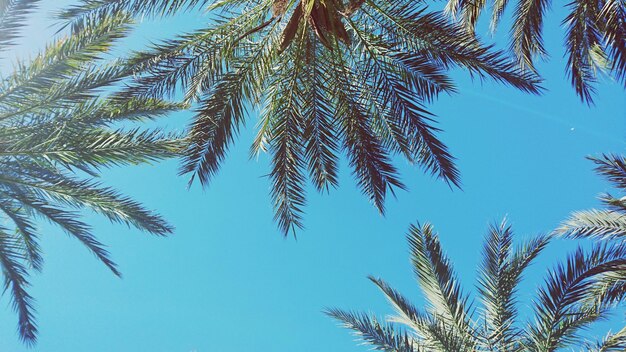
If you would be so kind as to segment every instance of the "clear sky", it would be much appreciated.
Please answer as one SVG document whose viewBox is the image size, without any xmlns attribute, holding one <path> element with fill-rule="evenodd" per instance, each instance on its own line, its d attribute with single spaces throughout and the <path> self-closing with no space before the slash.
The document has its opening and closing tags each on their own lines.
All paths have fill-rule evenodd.
<svg viewBox="0 0 626 352">
<path fill-rule="evenodd" d="M 596 194 L 609 190 L 584 157 L 605 152 L 624 152 L 626 125 L 626 99 L 618 84 L 602 77 L 595 108 L 580 103 L 566 79 L 563 52 L 563 10 L 557 7 L 547 18 L 546 43 L 552 58 L 539 66 L 548 91 L 541 97 L 526 95 L 490 81 L 473 81 L 462 71 L 452 74 L 459 84 L 459 95 L 441 97 L 429 107 L 439 116 L 444 133 L 440 135 L 458 159 L 464 191 L 453 190 L 397 157 L 397 162 L 410 189 L 387 201 L 388 216 L 382 218 L 359 192 L 344 160 L 339 188 L 324 196 L 309 191 L 305 230 L 298 232 L 298 240 L 282 237 L 272 221 L 267 158 L 248 160 L 248 149 L 254 134 L 255 116 L 251 116 L 219 174 L 209 189 L 186 188 L 187 178 L 177 176 L 176 160 L 152 166 L 120 168 L 105 172 L 103 180 L 157 210 L 176 226 L 176 234 L 169 238 L 156 238 L 94 216 L 88 217 L 100 239 L 107 244 L 125 277 L 116 278 L 76 241 L 44 223 L 45 269 L 32 278 L 32 293 L 37 299 L 40 336 L 35 351 L 50 352 L 90 351 L 213 352 L 367 351 L 366 347 L 355 345 L 354 337 L 320 312 L 328 306 L 376 312 L 382 317 L 392 312 L 381 293 L 365 277 L 370 274 L 382 277 L 417 303 L 422 302 L 409 262 L 405 233 L 411 222 L 433 222 L 467 289 L 473 289 L 483 236 L 488 224 L 507 216 L 520 238 L 551 230 L 572 211 L 597 206 Z M 192 15 L 143 25 L 126 45 L 137 50 L 142 43 L 203 24 L 201 17 Z M 529 306 L 529 299 L 546 268 L 572 248 L 572 241 L 558 241 L 549 247 L 524 283 L 522 310 Z M 0 352 L 27 351 L 17 340 L 15 316 L 5 296 L 0 302 Z M 27 51 L 46 41 L 54 32 L 43 18 L 62 3 L 49 0 L 27 33 Z M 163 121 L 167 126 L 180 129 L 191 113 L 179 113 Z M 483 25 L 479 32 L 490 40 Z M 500 34 L 494 39 L 503 44 Z"/>
</svg>

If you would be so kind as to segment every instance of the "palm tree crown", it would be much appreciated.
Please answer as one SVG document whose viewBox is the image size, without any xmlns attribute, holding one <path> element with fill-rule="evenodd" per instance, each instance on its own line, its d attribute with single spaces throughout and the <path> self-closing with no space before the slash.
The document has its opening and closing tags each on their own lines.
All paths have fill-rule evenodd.
<svg viewBox="0 0 626 352">
<path fill-rule="evenodd" d="M 105 216 L 111 221 L 123 223 L 156 235 L 168 235 L 173 228 L 160 217 L 135 201 L 96 181 L 100 169 L 116 165 L 137 164 L 175 156 L 182 146 L 180 141 L 156 129 L 128 128 L 132 122 L 153 118 L 180 108 L 180 106 L 152 98 L 138 98 L 123 100 L 108 95 L 102 90 L 130 74 L 130 69 L 121 61 L 106 64 L 101 59 L 115 40 L 122 37 L 129 28 L 129 17 L 118 16 L 100 19 L 97 23 L 84 23 L 71 35 L 56 41 L 31 60 L 17 62 L 13 71 L 3 75 L 0 81 L 0 213 L 3 219 L 0 225 L 0 266 L 19 321 L 19 335 L 28 344 L 34 343 L 37 335 L 32 298 L 27 291 L 29 284 L 28 275 L 32 268 L 38 272 L 42 266 L 42 251 L 38 243 L 37 219 L 47 220 L 78 240 L 118 276 L 119 272 L 104 246 L 93 235 L 90 227 L 81 220 L 81 210 L 88 209 Z M 6 51 L 20 32 L 27 14 L 35 8 L 36 1 L 0 1 L 0 51 Z"/>
<path fill-rule="evenodd" d="M 576 93 L 581 99 L 589 104 L 593 102 L 598 73 L 607 73 L 626 88 L 626 2 L 622 0 L 603 0 L 599 1 L 575 0 L 565 4 L 569 12 L 563 23 L 566 29 L 565 46 L 567 57 L 567 70 Z M 522 68 L 536 72 L 535 63 L 537 57 L 544 57 L 548 55 L 543 43 L 543 29 L 544 17 L 550 6 L 550 0 L 518 0 L 514 4 L 513 22 L 510 31 L 510 48 Z M 447 0 L 446 12 L 461 22 L 469 32 L 473 33 L 478 19 L 488 4 L 492 6 L 490 29 L 494 33 L 509 2 L 504 0 L 485 1 Z"/>
<path fill-rule="evenodd" d="M 397 312 L 386 322 L 381 322 L 373 316 L 330 308 L 327 313 L 357 333 L 364 342 L 381 351 L 411 352 L 422 351 L 505 351 L 544 352 L 583 346 L 582 351 L 623 351 L 626 346 L 626 328 L 599 341 L 586 341 L 582 332 L 592 324 L 601 320 L 625 298 L 626 245 L 597 244 L 587 251 L 579 248 L 562 263 L 549 270 L 532 303 L 532 315 L 527 323 L 518 310 L 518 287 L 525 271 L 548 244 L 550 236 L 539 236 L 517 247 L 513 245 L 512 229 L 504 223 L 490 228 L 484 244 L 478 284 L 479 305 L 475 306 L 459 283 L 450 261 L 444 253 L 431 225 L 412 226 L 408 236 L 411 252 L 411 261 L 426 302 L 425 309 L 419 309 L 381 279 L 369 277 L 384 293 Z"/>
<path fill-rule="evenodd" d="M 181 1 L 136 0 L 132 1 L 90 0 L 68 10 L 61 16 L 73 22 L 123 11 L 139 15 L 169 14 L 183 9 L 207 6 L 213 15 L 210 26 L 153 47 L 152 51 L 136 54 L 133 62 L 138 73 L 136 81 L 126 92 L 127 97 L 160 97 L 174 94 L 182 86 L 187 102 L 200 101 L 189 131 L 190 146 L 185 151 L 181 172 L 206 185 L 217 172 L 245 119 L 247 108 L 262 107 L 251 155 L 267 151 L 271 154 L 271 193 L 278 224 L 284 234 L 302 225 L 307 173 L 316 189 L 322 191 L 337 186 L 339 155 L 345 153 L 361 190 L 382 213 L 386 194 L 404 188 L 391 157 L 397 153 L 454 186 L 460 183 L 453 157 L 438 137 L 434 117 L 424 106 L 441 93 L 452 93 L 457 90 L 448 73 L 453 67 L 460 67 L 481 78 L 488 77 L 531 93 L 539 93 L 537 78 L 514 67 L 501 52 L 484 45 L 440 14 L 426 12 L 422 3 L 414 1 L 267 0 Z"/>
</svg>

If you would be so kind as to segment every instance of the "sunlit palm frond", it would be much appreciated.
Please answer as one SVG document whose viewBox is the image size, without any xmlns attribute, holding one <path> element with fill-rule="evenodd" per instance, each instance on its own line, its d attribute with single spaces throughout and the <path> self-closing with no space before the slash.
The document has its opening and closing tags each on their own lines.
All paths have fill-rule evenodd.
<svg viewBox="0 0 626 352">
<path fill-rule="evenodd" d="M 615 198 L 611 194 L 605 193 L 600 196 L 600 200 L 604 203 L 607 209 L 595 209 L 575 212 L 555 230 L 555 234 L 575 238 L 584 238 L 603 239 L 610 240 L 615 239 L 620 240 L 626 238 L 626 198 Z M 604 154 L 599 157 L 588 157 L 596 166 L 594 171 L 605 178 L 621 191 L 626 190 L 626 161 L 623 156 L 615 154 Z"/>
<path fill-rule="evenodd" d="M 513 248 L 513 233 L 511 227 L 503 221 L 500 225 L 490 227 L 484 246 L 478 288 L 485 311 L 485 323 L 487 344 L 499 350 L 513 350 L 520 333 L 516 320 L 518 315 L 517 306 L 517 288 L 521 281 L 522 275 L 525 270 L 548 244 L 549 238 L 545 236 L 538 236 L 516 249 Z"/>
<path fill-rule="evenodd" d="M 152 97 L 121 98 L 115 95 L 115 84 L 129 77 L 133 70 L 122 58 L 108 63 L 105 56 L 117 39 L 123 38 L 129 29 L 130 19 L 126 14 L 97 20 L 84 19 L 79 32 L 72 32 L 48 46 L 31 60 L 18 61 L 13 71 L 3 74 L 0 83 L 0 214 L 8 226 L 0 231 L 0 260 L 8 292 L 11 296 L 18 315 L 20 337 L 28 344 L 34 343 L 37 335 L 33 302 L 27 291 L 29 269 L 41 270 L 43 262 L 36 219 L 48 221 L 78 240 L 116 275 L 121 275 L 105 247 L 95 236 L 90 226 L 82 220 L 82 210 L 91 210 L 109 219 L 160 236 L 170 234 L 173 229 L 162 217 L 113 189 L 100 184 L 97 180 L 101 169 L 114 166 L 147 163 L 177 156 L 185 145 L 180 136 L 155 129 L 131 127 L 132 123 L 156 118 L 183 108 L 183 104 L 171 103 Z M 2 26 L 10 26 L 15 34 L 27 10 L 20 10 L 15 21 L 2 21 Z M 7 15 L 27 2 L 10 4 L 0 3 L 0 15 Z"/>
<path fill-rule="evenodd" d="M 384 351 L 407 352 L 421 352 L 426 350 L 420 347 L 407 333 L 397 332 L 392 325 L 385 323 L 381 323 L 374 317 L 363 314 L 348 312 L 336 309 L 329 309 L 325 313 L 342 322 L 344 327 L 353 330 L 358 337 L 365 343 L 372 346 L 374 350 Z"/>
<path fill-rule="evenodd" d="M 610 333 L 605 336 L 603 340 L 599 341 L 594 344 L 588 344 L 586 351 L 591 352 L 620 352 L 626 350 L 626 327 L 613 334 Z"/>
<path fill-rule="evenodd" d="M 474 335 L 469 313 L 472 309 L 468 296 L 464 293 L 454 272 L 450 261 L 442 251 L 438 238 L 430 224 L 411 226 L 409 233 L 409 243 L 411 251 L 411 259 L 415 273 L 418 278 L 421 289 L 428 303 L 427 309 L 430 314 L 442 318 L 447 325 L 457 328 L 460 334 L 464 334 L 467 341 L 473 341 Z"/>
<path fill-rule="evenodd" d="M 554 231 L 558 234 L 574 238 L 586 238 L 609 239 L 624 238 L 626 235 L 626 215 L 610 210 L 590 210 L 574 212 L 569 219 L 562 223 L 560 227 Z"/>
<path fill-rule="evenodd" d="M 484 243 L 478 288 L 479 299 L 482 303 L 482 309 L 475 310 L 468 307 L 468 301 L 452 271 L 449 261 L 441 249 L 437 236 L 430 225 L 412 226 L 408 236 L 412 254 L 412 260 L 426 303 L 423 309 L 415 305 L 381 279 L 369 277 L 385 295 L 394 308 L 395 314 L 389 317 L 384 325 L 370 315 L 357 314 L 335 309 L 326 312 L 362 336 L 364 341 L 383 351 L 403 351 L 407 343 L 398 345 L 399 337 L 408 335 L 412 344 L 431 352 L 491 352 L 495 351 L 534 352 L 556 351 L 562 349 L 578 349 L 583 346 L 585 351 L 617 351 L 624 346 L 624 330 L 608 335 L 601 341 L 589 340 L 583 331 L 594 323 L 605 318 L 626 300 L 626 245 L 595 245 L 589 250 L 578 249 L 563 263 L 559 263 L 545 276 L 545 284 L 538 289 L 532 312 L 518 311 L 520 297 L 526 295 L 518 291 L 523 275 L 549 242 L 550 236 L 537 236 L 518 246 L 513 246 L 513 231 L 505 222 L 490 227 Z"/>
</svg>

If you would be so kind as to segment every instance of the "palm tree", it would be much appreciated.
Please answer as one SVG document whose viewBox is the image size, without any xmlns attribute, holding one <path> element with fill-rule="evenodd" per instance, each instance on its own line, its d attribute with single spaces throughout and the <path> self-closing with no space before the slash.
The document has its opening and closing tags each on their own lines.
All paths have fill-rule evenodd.
<svg viewBox="0 0 626 352">
<path fill-rule="evenodd" d="M 42 219 L 56 225 L 85 246 L 116 275 L 121 275 L 104 246 L 94 236 L 90 227 L 81 220 L 83 210 L 88 209 L 105 216 L 113 222 L 123 223 L 159 236 L 170 234 L 173 228 L 159 216 L 135 201 L 97 182 L 99 170 L 112 166 L 144 163 L 175 156 L 182 146 L 180 140 L 157 129 L 131 128 L 132 123 L 157 117 L 175 110 L 181 106 L 150 98 L 118 99 L 107 94 L 105 88 L 114 84 L 132 72 L 121 61 L 106 63 L 101 59 L 115 40 L 124 36 L 129 28 L 129 17 L 117 16 L 102 19 L 96 23 L 85 22 L 78 31 L 53 43 L 31 60 L 15 62 L 15 70 L 2 75 L 0 82 L 0 231 L 0 265 L 4 279 L 4 288 L 10 293 L 13 307 L 17 311 L 19 337 L 29 345 L 35 342 L 37 334 L 32 297 L 28 294 L 29 272 L 42 270 L 42 250 L 38 243 L 37 220 Z M 35 9 L 37 0 L 0 1 L 0 52 L 7 51 L 18 37 L 28 14 Z"/>
<path fill-rule="evenodd" d="M 251 108 L 261 107 L 257 136 L 251 148 L 252 157 L 268 150 L 271 155 L 271 193 L 277 222 L 284 235 L 302 226 L 307 173 L 316 189 L 321 192 L 337 186 L 339 155 L 345 153 L 361 190 L 382 214 L 386 195 L 405 188 L 392 161 L 393 154 L 399 154 L 452 186 L 460 186 L 459 173 L 447 148 L 438 138 L 435 116 L 424 107 L 440 94 L 457 92 L 448 71 L 459 67 L 480 78 L 488 77 L 530 93 L 540 92 L 537 78 L 514 67 L 502 52 L 483 45 L 473 36 L 465 34 L 462 28 L 449 22 L 442 14 L 426 12 L 421 2 L 408 0 L 397 1 L 283 0 L 177 0 L 90 0 L 64 11 L 61 17 L 72 23 L 123 11 L 139 16 L 161 15 L 206 6 L 211 16 L 207 27 L 154 46 L 151 51 L 136 54 L 133 61 L 138 74 L 135 82 L 125 93 L 125 97 L 152 97 L 173 96 L 182 86 L 186 102 L 200 102 L 189 128 L 190 145 L 185 152 L 181 171 L 206 186 L 218 171 Z"/>
<path fill-rule="evenodd" d="M 600 196 L 600 200 L 606 205 L 607 209 L 596 209 L 574 212 L 569 219 L 562 223 L 560 227 L 555 231 L 555 234 L 572 238 L 588 238 L 608 240 L 617 239 L 623 241 L 626 239 L 626 197 L 616 198 L 607 193 Z M 596 158 L 588 158 L 596 164 L 596 172 L 603 176 L 617 188 L 622 191 L 626 191 L 626 158 L 620 155 L 612 154 L 606 154 Z"/>
<path fill-rule="evenodd" d="M 565 40 L 565 47 L 568 58 L 567 63 L 567 71 L 577 95 L 588 104 L 593 103 L 598 74 L 605 73 L 626 87 L 626 3 L 622 0 L 603 0 L 599 1 L 575 0 L 564 4 L 569 12 L 562 24 L 566 27 Z M 542 36 L 544 17 L 550 6 L 550 0 L 517 0 L 515 6 L 510 33 L 510 49 L 521 67 L 536 72 L 535 62 L 537 57 L 545 58 L 548 54 L 545 49 Z M 483 10 L 488 4 L 492 6 L 490 29 L 492 34 L 500 24 L 500 20 L 509 3 L 507 0 L 498 0 L 488 1 L 448 0 L 445 9 L 448 14 L 457 19 L 470 33 L 474 32 L 476 24 Z"/>
<path fill-rule="evenodd" d="M 532 312 L 518 312 L 518 287 L 526 270 L 547 245 L 550 237 L 541 235 L 515 247 L 511 228 L 504 221 L 501 225 L 490 227 L 484 243 L 478 283 L 478 304 L 474 306 L 470 296 L 461 287 L 450 260 L 444 253 L 431 225 L 411 226 L 408 237 L 411 251 L 411 261 L 426 303 L 424 309 L 419 309 L 381 279 L 369 277 L 382 291 L 394 307 L 396 314 L 383 323 L 371 315 L 333 309 L 327 310 L 327 314 L 341 321 L 344 326 L 355 331 L 362 340 L 377 350 L 405 352 L 426 351 L 432 352 L 443 351 L 505 351 L 546 352 L 566 348 L 583 347 L 581 351 L 623 351 L 626 346 L 626 328 L 599 341 L 585 341 L 583 331 L 594 323 L 603 319 L 626 297 L 626 245 L 597 244 L 587 251 L 579 248 L 562 263 L 549 270 L 532 303 Z"/>
</svg>

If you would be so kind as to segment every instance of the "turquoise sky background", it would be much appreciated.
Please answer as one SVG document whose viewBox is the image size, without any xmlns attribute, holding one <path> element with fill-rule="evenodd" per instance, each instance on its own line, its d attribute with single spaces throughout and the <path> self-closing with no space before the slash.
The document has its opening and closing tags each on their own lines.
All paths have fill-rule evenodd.
<svg viewBox="0 0 626 352">
<path fill-rule="evenodd" d="M 211 187 L 203 190 L 196 185 L 187 191 L 187 178 L 177 176 L 177 160 L 150 166 L 118 168 L 104 172 L 104 181 L 157 210 L 176 226 L 176 234 L 169 238 L 156 238 L 94 216 L 88 217 L 96 233 L 109 247 L 125 278 L 117 279 L 84 248 L 57 229 L 44 223 L 45 270 L 32 278 L 32 293 L 37 299 L 40 341 L 33 351 L 50 352 L 90 351 L 217 352 L 367 351 L 348 332 L 320 312 L 330 306 L 375 312 L 381 317 L 392 312 L 381 293 L 365 278 L 369 274 L 382 277 L 420 305 L 420 295 L 409 262 L 405 235 L 408 225 L 417 221 L 433 223 L 466 288 L 473 289 L 482 242 L 488 224 L 507 216 L 520 238 L 551 230 L 572 211 L 597 206 L 596 194 L 610 189 L 592 170 L 592 164 L 583 157 L 604 152 L 624 152 L 626 125 L 626 100 L 623 89 L 609 78 L 602 78 L 595 107 L 589 108 L 578 100 L 566 79 L 563 52 L 563 9 L 557 6 L 549 14 L 545 34 L 551 60 L 539 65 L 548 91 L 541 97 L 526 95 L 490 81 L 473 81 L 463 71 L 455 72 L 460 94 L 442 97 L 429 107 L 438 115 L 443 139 L 458 159 L 464 191 L 453 190 L 397 158 L 405 182 L 411 189 L 387 200 L 388 215 L 382 218 L 357 189 L 344 160 L 339 188 L 321 196 L 310 188 L 305 230 L 298 233 L 298 240 L 282 237 L 272 221 L 267 158 L 248 160 L 248 149 L 254 134 L 256 116 L 252 116 Z M 206 23 L 197 13 L 155 22 L 144 22 L 119 52 Z M 18 53 L 31 52 L 53 36 L 49 12 L 71 1 L 46 1 L 25 34 L 26 43 Z M 553 242 L 528 275 L 521 293 L 523 311 L 546 269 L 576 244 L 571 241 Z M 17 339 L 15 314 L 11 311 L 7 296 L 0 299 L 0 351 L 28 351 Z M 191 113 L 179 113 L 163 120 L 164 125 L 180 130 Z M 493 39 L 502 44 L 504 30 Z M 489 40 L 484 25 L 479 32 Z M 607 330 L 593 330 L 591 334 L 604 334 Z"/>
</svg>

